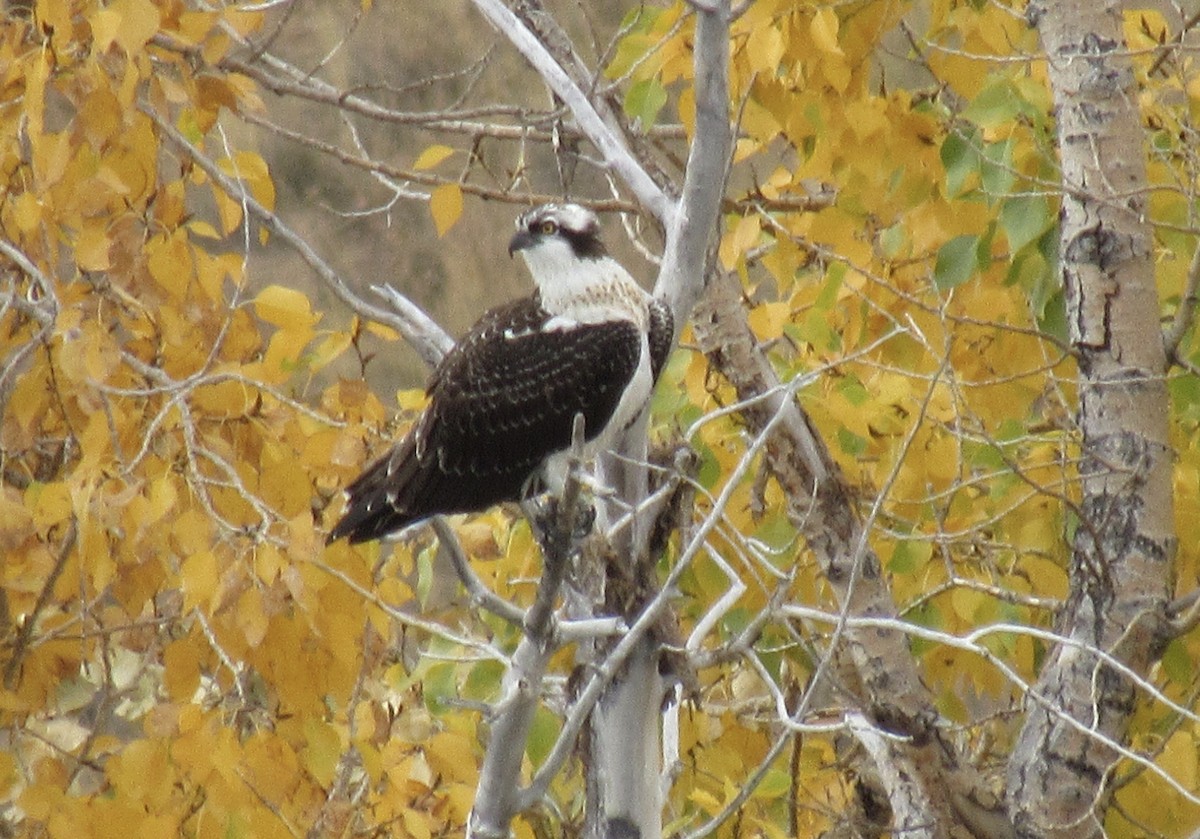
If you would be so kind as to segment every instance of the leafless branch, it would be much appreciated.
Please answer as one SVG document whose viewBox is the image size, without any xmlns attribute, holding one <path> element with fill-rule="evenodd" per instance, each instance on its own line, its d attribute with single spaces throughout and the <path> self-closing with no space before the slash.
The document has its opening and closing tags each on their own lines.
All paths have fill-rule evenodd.
<svg viewBox="0 0 1200 839">
<path fill-rule="evenodd" d="M 497 0 L 474 0 L 474 5 L 522 54 L 573 113 L 581 129 L 602 154 L 607 163 L 636 195 L 638 200 L 668 229 L 676 214 L 676 205 L 649 176 L 627 149 L 622 139 L 605 123 L 586 96 L 544 46 L 507 7 Z"/>
<path fill-rule="evenodd" d="M 1171 327 L 1164 336 L 1164 348 L 1168 361 L 1175 361 L 1181 342 L 1195 320 L 1197 306 L 1200 305 L 1200 242 L 1198 242 L 1194 250 L 1188 269 L 1184 288 Z"/>
</svg>

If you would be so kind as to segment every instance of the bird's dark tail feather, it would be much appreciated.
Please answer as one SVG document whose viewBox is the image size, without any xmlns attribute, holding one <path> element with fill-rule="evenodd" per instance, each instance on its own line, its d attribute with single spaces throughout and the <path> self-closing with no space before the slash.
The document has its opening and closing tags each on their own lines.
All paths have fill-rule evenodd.
<svg viewBox="0 0 1200 839">
<path fill-rule="evenodd" d="M 406 438 L 386 455 L 375 462 L 358 478 L 347 487 L 348 504 L 346 512 L 329 533 L 325 543 L 329 544 L 343 537 L 348 537 L 351 545 L 379 538 L 427 517 L 430 513 L 416 511 L 414 502 L 421 496 L 425 481 L 412 438 Z M 389 500 L 389 492 L 394 498 Z"/>
</svg>

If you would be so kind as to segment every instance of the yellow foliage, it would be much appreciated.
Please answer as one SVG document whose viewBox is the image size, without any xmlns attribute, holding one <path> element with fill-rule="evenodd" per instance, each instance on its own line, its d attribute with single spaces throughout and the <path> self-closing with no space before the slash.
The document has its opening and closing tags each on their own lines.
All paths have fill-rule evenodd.
<svg viewBox="0 0 1200 839">
<path fill-rule="evenodd" d="M 14 740 L 0 755 L 0 814 L 18 813 L 29 835 L 299 836 L 322 821 L 332 836 L 389 832 L 425 838 L 459 833 L 470 812 L 483 747 L 478 714 L 451 700 L 495 696 L 498 663 L 477 660 L 481 649 L 512 649 L 518 631 L 447 596 L 430 619 L 485 645 L 468 650 L 396 620 L 426 598 L 438 562 L 427 534 L 386 547 L 322 544 L 341 489 L 425 401 L 420 389 L 381 396 L 334 363 L 364 343 L 395 349 L 399 334 L 380 323 L 331 324 L 304 290 L 247 270 L 245 204 L 167 143 L 159 124 L 173 126 L 269 211 L 277 199 L 267 159 L 211 131 L 231 115 L 265 108 L 256 80 L 223 66 L 261 26 L 262 14 L 147 0 L 40 0 L 1 33 L 0 232 L 46 279 L 8 270 L 13 302 L 0 309 L 0 357 L 20 365 L 2 384 L 0 519 L 0 728 Z M 866 508 L 885 490 L 870 536 L 907 620 L 957 634 L 999 622 L 1049 622 L 1021 598 L 1065 599 L 1077 487 L 1073 368 L 1053 339 L 1059 292 L 1052 236 L 1057 215 L 1052 107 L 1034 35 L 1007 4 L 934 2 L 915 18 L 904 4 L 757 1 L 733 21 L 732 90 L 740 131 L 717 258 L 744 280 L 750 327 L 781 377 L 814 375 L 798 396 Z M 681 833 L 722 810 L 774 743 L 775 688 L 791 699 L 811 675 L 827 635 L 801 625 L 769 625 L 751 647 L 774 685 L 737 661 L 697 673 L 701 700 L 680 710 L 682 772 L 669 801 Z M 781 573 L 787 595 L 806 605 L 831 606 L 829 587 L 785 511 L 782 487 L 758 474 L 761 453 L 732 495 L 718 531 L 681 580 L 675 616 L 685 637 L 731 587 L 726 565 L 748 585 L 701 646 L 714 651 L 763 610 Z M 1160 225 L 1153 246 L 1167 323 L 1184 292 L 1192 249 L 1194 161 L 1178 143 L 1200 111 L 1200 84 L 1187 69 L 1146 73 L 1168 24 L 1157 12 L 1129 11 L 1124 18 L 1154 152 L 1147 212 Z M 780 837 L 793 816 L 803 836 L 827 830 L 851 794 L 834 737 L 807 733 L 796 742 L 799 779 L 781 755 L 735 817 L 742 831 Z M 679 4 L 639 8 L 623 27 L 606 78 L 665 90 L 686 132 L 694 131 L 693 17 Z M 922 641 L 919 664 L 947 714 L 996 743 L 1011 740 L 1010 715 L 988 716 L 964 697 L 1015 702 L 1012 682 L 980 656 Z M 541 568 L 530 527 L 496 511 L 461 522 L 459 535 L 480 576 L 501 595 L 527 606 Z M 670 362 L 658 395 L 657 440 L 739 399 L 697 353 L 681 351 Z M 704 517 L 752 442 L 736 415 L 708 418 L 689 440 L 701 457 L 695 513 Z M 1192 377 L 1174 376 L 1175 517 L 1182 534 L 1200 514 L 1200 458 Z M 1116 791 L 1125 812 L 1165 835 L 1200 817 L 1147 771 Z M 1167 728 L 1148 710 L 1133 741 L 1189 790 L 1200 784 L 1194 730 Z M 988 650 L 1028 679 L 1046 652 L 1041 641 L 1009 633 L 986 636 Z M 453 183 L 435 187 L 428 206 L 440 237 L 463 216 L 463 188 Z M 938 255 L 952 239 L 971 243 L 965 281 L 944 283 Z M 427 137 L 412 167 L 433 174 L 459 150 Z M 551 788 L 559 813 L 577 813 L 580 780 L 569 772 Z M 1180 595 L 1194 589 L 1200 553 L 1184 538 L 1178 563 Z M 901 15 L 925 48 L 902 68 L 895 59 Z M 1186 685 L 1197 642 L 1185 637 L 1167 682 Z M 56 298 L 47 333 L 23 305 Z M 363 777 L 361 806 L 330 799 Z M 575 663 L 571 648 L 550 663 L 565 683 Z M 110 677 L 120 701 L 90 706 Z M 91 714 L 109 714 L 115 728 L 88 728 Z M 542 835 L 542 825 L 519 819 L 516 834 Z M 826 186 L 834 200 L 804 204 Z"/>
</svg>

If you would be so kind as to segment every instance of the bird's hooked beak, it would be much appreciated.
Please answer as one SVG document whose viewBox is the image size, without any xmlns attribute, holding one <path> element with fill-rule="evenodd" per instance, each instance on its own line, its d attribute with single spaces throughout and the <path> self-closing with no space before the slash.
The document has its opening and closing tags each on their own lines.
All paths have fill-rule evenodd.
<svg viewBox="0 0 1200 839">
<path fill-rule="evenodd" d="M 527 230 L 522 228 L 517 231 L 512 238 L 508 246 L 508 252 L 511 258 L 516 252 L 529 247 L 535 243 L 536 237 Z"/>
</svg>

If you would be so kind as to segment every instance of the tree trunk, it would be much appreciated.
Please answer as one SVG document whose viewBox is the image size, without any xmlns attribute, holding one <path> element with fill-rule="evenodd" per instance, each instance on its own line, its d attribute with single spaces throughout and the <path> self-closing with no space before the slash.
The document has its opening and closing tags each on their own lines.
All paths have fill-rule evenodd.
<svg viewBox="0 0 1200 839">
<path fill-rule="evenodd" d="M 1061 259 L 1072 345 L 1077 352 L 1080 499 L 1070 569 L 1070 594 L 1058 627 L 1065 640 L 1051 652 L 1028 702 L 1029 714 L 1008 767 L 1009 809 L 1021 835 L 1045 837 L 1102 836 L 1107 780 L 1118 756 L 1103 740 L 1122 742 L 1135 700 L 1134 686 L 1100 658 L 1099 650 L 1143 674 L 1162 649 L 1173 554 L 1172 465 L 1168 431 L 1168 400 L 1150 231 L 1144 220 L 1147 186 L 1137 94 L 1123 38 L 1121 3 L 1090 0 L 1064 0 L 1029 6 L 1028 15 L 1038 29 L 1049 63 L 1049 76 L 1056 104 L 1062 175 Z"/>
</svg>

